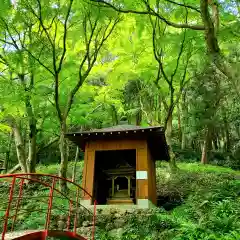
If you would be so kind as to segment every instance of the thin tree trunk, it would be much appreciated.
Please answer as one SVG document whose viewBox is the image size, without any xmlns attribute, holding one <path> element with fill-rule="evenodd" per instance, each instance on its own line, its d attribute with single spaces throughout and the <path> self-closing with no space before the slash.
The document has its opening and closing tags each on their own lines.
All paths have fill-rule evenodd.
<svg viewBox="0 0 240 240">
<path fill-rule="evenodd" d="M 32 91 L 34 87 L 34 74 L 35 73 L 31 72 L 30 81 L 29 87 L 26 86 L 24 74 L 19 74 L 19 77 L 24 88 L 26 94 L 25 99 L 25 104 L 28 121 L 29 132 L 28 143 L 28 159 L 27 164 L 28 172 L 31 173 L 35 173 L 36 171 L 36 160 L 37 146 L 36 141 L 37 129 L 36 124 L 37 126 L 37 121 L 34 114 L 34 110 L 31 101 L 31 97 Z M 29 29 L 30 39 L 31 42 L 31 29 Z M 31 62 L 30 61 L 30 66 L 32 66 Z"/>
<path fill-rule="evenodd" d="M 211 60 L 220 71 L 230 80 L 233 85 L 234 88 L 237 89 L 237 94 L 239 91 L 239 86 L 235 81 L 235 77 L 232 70 L 230 66 L 226 61 L 223 56 L 220 49 L 217 36 L 218 36 L 219 20 L 219 9 L 217 1 L 207 0 L 200 0 L 200 4 L 201 16 L 205 29 L 205 41 L 207 46 L 209 57 L 210 55 Z M 210 14 L 209 7 L 213 8 L 212 9 L 212 14 Z"/>
<path fill-rule="evenodd" d="M 210 142 L 210 129 L 208 126 L 206 132 L 203 146 L 202 151 L 201 163 L 203 164 L 207 164 L 208 162 L 208 156 L 207 156 L 208 154 Z"/>
<path fill-rule="evenodd" d="M 27 166 L 26 161 L 25 148 L 23 139 L 21 135 L 19 127 L 18 128 L 17 124 L 15 124 L 12 126 L 15 142 L 16 148 L 18 159 L 22 172 L 27 173 Z"/>
<path fill-rule="evenodd" d="M 64 120 L 61 125 L 60 136 L 59 143 L 59 147 L 61 158 L 60 168 L 59 175 L 61 178 L 65 178 L 66 180 L 67 176 L 68 161 L 67 154 L 67 143 L 65 138 L 66 128 L 66 120 Z M 60 181 L 60 190 L 63 192 L 67 192 L 67 185 L 66 181 Z"/>
<path fill-rule="evenodd" d="M 170 113 L 168 118 L 167 121 L 167 128 L 166 133 L 170 136 L 172 136 L 172 113 Z"/>
<path fill-rule="evenodd" d="M 218 139 L 217 135 L 217 131 L 216 133 L 217 130 L 214 128 L 212 135 L 212 145 L 214 150 L 218 150 L 218 144 L 217 137 Z"/>
<path fill-rule="evenodd" d="M 162 104 L 161 99 L 158 95 L 158 100 L 159 104 L 158 102 L 159 109 L 157 108 L 158 109 L 156 119 L 157 117 L 157 122 L 160 124 L 162 124 Z"/>
<path fill-rule="evenodd" d="M 136 115 L 136 125 L 139 126 L 141 125 L 142 119 L 142 112 L 140 109 Z"/>
<path fill-rule="evenodd" d="M 218 132 L 217 137 L 217 144 L 219 150 L 221 147 L 221 142 L 220 137 Z"/>
<path fill-rule="evenodd" d="M 224 124 L 225 138 L 225 150 L 228 152 L 230 152 L 231 143 L 230 140 L 230 136 L 228 123 L 226 119 L 224 119 Z"/>
<path fill-rule="evenodd" d="M 26 101 L 26 108 L 28 116 L 29 133 L 29 137 L 28 154 L 28 164 L 27 162 L 28 172 L 31 173 L 35 173 L 36 171 L 36 165 L 37 149 L 37 145 L 36 141 L 37 135 L 37 128 L 36 126 L 37 122 L 34 115 L 32 106 L 29 98 L 27 96 Z"/>
<path fill-rule="evenodd" d="M 240 129 L 239 125 L 235 125 L 235 129 L 238 136 L 239 139 L 240 137 Z"/>
<path fill-rule="evenodd" d="M 182 134 L 183 136 L 182 131 L 182 127 L 181 116 L 181 112 L 180 107 L 178 102 L 177 106 L 178 120 L 178 133 L 179 137 L 178 135 L 180 145 L 182 142 Z"/>
<path fill-rule="evenodd" d="M 75 182 L 76 176 L 77 162 L 78 162 L 79 154 L 79 147 L 77 147 L 76 150 L 75 158 L 73 167 L 72 180 L 74 182 Z"/>
<path fill-rule="evenodd" d="M 8 174 L 11 174 L 15 172 L 19 169 L 21 169 L 21 165 L 19 164 L 17 164 L 17 165 L 13 167 L 13 168 L 8 171 Z"/>
<path fill-rule="evenodd" d="M 168 116 L 167 122 L 166 127 L 167 125 L 166 134 L 166 140 L 168 147 L 170 159 L 169 164 L 171 171 L 174 172 L 177 170 L 176 159 L 175 155 L 172 148 L 172 113 L 169 113 Z"/>
<path fill-rule="evenodd" d="M 6 154 L 3 164 L 3 170 L 4 168 L 3 172 L 6 173 L 7 173 L 8 169 L 9 162 L 10 156 L 10 151 L 7 151 Z"/>
<path fill-rule="evenodd" d="M 182 139 L 181 144 L 181 148 L 183 151 L 186 147 L 186 134 L 184 133 L 182 133 L 182 137 L 181 141 Z"/>
<path fill-rule="evenodd" d="M 8 148 L 7 150 L 5 159 L 3 165 L 4 170 L 5 168 L 4 172 L 7 173 L 9 164 L 11 150 L 13 137 L 13 133 L 11 132 L 9 135 L 9 141 Z"/>
<path fill-rule="evenodd" d="M 36 138 L 36 126 L 33 126 L 34 130 L 30 130 L 29 143 L 29 147 L 28 164 L 28 172 L 31 173 L 35 173 L 36 171 L 36 159 L 37 153 L 36 155 L 37 151 Z"/>
<path fill-rule="evenodd" d="M 186 118 L 188 115 L 188 107 L 186 101 L 186 91 L 184 91 L 182 95 L 181 110 L 182 115 L 181 128 L 182 129 L 181 134 L 182 134 L 181 137 L 182 137 L 181 140 L 181 148 L 183 151 L 186 147 L 187 143 L 187 136 L 185 132 L 185 127 L 187 123 Z"/>
<path fill-rule="evenodd" d="M 113 125 L 118 125 L 118 116 L 117 111 L 115 105 L 111 104 L 111 108 L 112 120 Z"/>
</svg>

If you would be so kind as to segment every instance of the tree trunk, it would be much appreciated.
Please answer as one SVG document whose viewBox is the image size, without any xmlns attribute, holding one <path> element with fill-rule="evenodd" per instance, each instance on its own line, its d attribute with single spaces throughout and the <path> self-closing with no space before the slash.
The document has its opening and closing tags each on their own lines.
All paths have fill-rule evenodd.
<svg viewBox="0 0 240 240">
<path fill-rule="evenodd" d="M 19 127 L 18 128 L 17 124 L 14 124 L 12 127 L 15 141 L 16 149 L 17 154 L 19 163 L 21 168 L 22 172 L 27 173 L 27 166 L 26 161 L 25 148 L 23 139 L 21 135 Z"/>
<path fill-rule="evenodd" d="M 136 125 L 139 126 L 141 125 L 142 119 L 142 112 L 140 109 L 136 115 Z"/>
<path fill-rule="evenodd" d="M 240 127 L 237 123 L 235 126 L 235 130 L 238 136 L 239 139 L 240 137 Z"/>
<path fill-rule="evenodd" d="M 34 86 L 34 74 L 32 73 L 31 72 L 30 83 L 29 87 L 26 86 L 24 74 L 19 74 L 19 77 L 21 81 L 23 88 L 24 86 L 26 96 L 25 97 L 25 104 L 28 121 L 29 132 L 28 143 L 28 154 L 27 168 L 29 173 L 35 173 L 36 171 L 36 157 L 37 149 L 36 141 L 37 129 L 36 124 L 37 126 L 37 121 L 35 117 L 33 107 L 31 102 L 31 98 L 32 90 Z M 24 140 L 26 139 L 28 138 L 24 138 Z"/>
<path fill-rule="evenodd" d="M 201 0 L 200 3 L 200 7 L 202 20 L 204 24 L 205 28 L 205 38 L 208 49 L 208 51 L 213 58 L 214 56 L 214 60 L 220 56 L 220 50 L 216 33 L 217 33 L 216 28 L 216 26 L 214 26 L 213 20 L 210 14 L 209 9 L 209 0 Z"/>
<path fill-rule="evenodd" d="M 76 176 L 77 162 L 78 162 L 79 154 L 79 147 L 77 147 L 75 157 L 73 168 L 72 179 L 73 182 L 75 182 Z"/>
<path fill-rule="evenodd" d="M 181 127 L 182 131 L 181 132 L 182 136 L 181 134 L 181 148 L 183 151 L 186 147 L 187 143 L 187 137 L 185 131 L 185 127 L 187 124 L 186 118 L 188 115 L 188 107 L 186 101 L 186 91 L 184 91 L 182 95 L 181 110 L 182 119 L 181 124 L 182 122 Z"/>
<path fill-rule="evenodd" d="M 157 122 L 161 124 L 162 124 L 162 103 L 160 97 L 159 98 L 159 109 L 157 113 Z"/>
<path fill-rule="evenodd" d="M 218 150 L 218 139 L 217 141 L 218 138 L 216 129 L 215 128 L 212 134 L 212 145 L 214 150 Z"/>
<path fill-rule="evenodd" d="M 7 173 L 8 169 L 9 162 L 10 158 L 11 149 L 13 137 L 13 133 L 11 132 L 9 135 L 9 141 L 8 148 L 7 150 L 5 159 L 3 165 L 4 170 L 5 168 L 4 173 Z"/>
<path fill-rule="evenodd" d="M 206 132 L 203 146 L 202 151 L 201 163 L 203 164 L 207 164 L 208 162 L 207 154 L 208 154 L 210 142 L 211 142 L 210 139 L 210 129 L 208 126 Z"/>
<path fill-rule="evenodd" d="M 225 148 L 226 152 L 230 152 L 231 145 L 230 138 L 229 128 L 228 123 L 226 119 L 224 119 L 224 123 L 225 137 Z"/>
<path fill-rule="evenodd" d="M 171 138 L 172 134 L 172 113 L 170 113 L 168 118 L 167 121 L 167 127 L 166 131 L 167 135 L 169 135 Z"/>
<path fill-rule="evenodd" d="M 172 114 L 171 112 L 168 116 L 167 122 L 166 127 L 167 125 L 166 134 L 166 140 L 168 147 L 169 155 L 170 157 L 169 166 L 172 172 L 175 172 L 177 170 L 176 159 L 175 155 L 172 148 L 172 139 L 171 141 L 172 137 Z"/>
<path fill-rule="evenodd" d="M 117 111 L 115 105 L 111 104 L 111 108 L 112 120 L 113 125 L 118 125 L 118 116 Z"/>
<path fill-rule="evenodd" d="M 59 175 L 61 178 L 65 178 L 66 180 L 67 176 L 68 161 L 67 154 L 67 143 L 65 138 L 66 128 L 66 119 L 61 123 L 60 136 L 59 143 L 59 147 L 61 158 L 60 168 Z M 60 190 L 63 192 L 67 192 L 67 185 L 66 181 L 60 181 Z"/>
<path fill-rule="evenodd" d="M 36 138 L 37 132 L 37 128 L 36 126 L 37 122 L 34 115 L 31 103 L 30 104 L 30 100 L 27 96 L 26 101 L 26 106 L 28 117 L 29 132 L 29 136 L 28 155 L 28 164 L 27 162 L 28 172 L 31 173 L 35 173 L 36 171 L 36 163 L 37 149 Z"/>
<path fill-rule="evenodd" d="M 178 134 L 179 142 L 180 144 L 179 145 L 182 143 L 182 137 L 183 133 L 182 135 L 182 129 L 181 116 L 181 112 L 180 107 L 178 102 L 177 106 L 178 120 Z"/>
<path fill-rule="evenodd" d="M 36 146 L 37 148 L 36 141 L 36 134 L 31 135 L 32 131 L 30 131 L 29 142 L 29 147 L 28 164 L 28 172 L 31 173 L 35 173 L 36 171 L 36 158 L 37 154 L 36 153 L 37 151 Z"/>
<path fill-rule="evenodd" d="M 219 11 L 217 3 L 217 1 L 205 0 L 200 0 L 200 4 L 201 16 L 205 29 L 205 39 L 208 51 L 209 57 L 210 55 L 211 60 L 220 71 L 233 83 L 234 87 L 235 88 L 239 90 L 238 84 L 234 81 L 234 77 L 233 72 L 221 53 L 221 51 L 219 45 L 217 36 L 219 24 Z M 210 15 L 209 6 L 212 8 L 212 16 Z"/>
<path fill-rule="evenodd" d="M 182 137 L 181 141 L 182 139 L 181 144 L 181 148 L 183 151 L 186 147 L 186 134 L 184 133 L 182 133 Z"/>
<path fill-rule="evenodd" d="M 3 170 L 4 168 L 3 173 L 7 173 L 8 169 L 9 162 L 10 156 L 10 152 L 9 149 L 6 153 L 6 154 L 3 164 Z"/>
<path fill-rule="evenodd" d="M 11 174 L 15 172 L 22 167 L 20 166 L 22 165 L 18 164 L 16 166 L 9 170 L 8 174 Z"/>
</svg>

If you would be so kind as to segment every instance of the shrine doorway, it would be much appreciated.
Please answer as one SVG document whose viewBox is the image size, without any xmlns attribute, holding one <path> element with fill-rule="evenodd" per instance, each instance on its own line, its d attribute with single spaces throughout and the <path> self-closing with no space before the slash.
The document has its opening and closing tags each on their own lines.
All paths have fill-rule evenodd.
<svg viewBox="0 0 240 240">
<path fill-rule="evenodd" d="M 99 205 L 112 204 L 136 204 L 136 149 L 130 150 L 119 150 L 97 151 L 95 153 L 95 164 L 94 185 L 93 194 L 94 192 L 94 197 Z"/>
<path fill-rule="evenodd" d="M 121 177 L 118 177 L 115 179 L 115 183 L 117 190 L 121 190 L 128 189 L 128 178 L 123 176 L 119 176 Z"/>
</svg>

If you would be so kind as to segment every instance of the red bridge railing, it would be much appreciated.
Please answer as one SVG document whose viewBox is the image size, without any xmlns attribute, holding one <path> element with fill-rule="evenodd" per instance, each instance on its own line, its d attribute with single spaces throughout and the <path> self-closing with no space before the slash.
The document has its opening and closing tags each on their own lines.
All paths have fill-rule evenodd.
<svg viewBox="0 0 240 240">
<path fill-rule="evenodd" d="M 92 211 L 81 204 L 81 197 L 83 194 L 89 196 L 93 200 L 92 196 L 84 189 L 77 184 L 67 179 L 52 175 L 44 174 L 29 174 L 23 173 L 21 174 L 16 174 L 0 175 L 0 197 L 5 198 L 0 201 L 0 234 L 2 231 L 2 240 L 4 240 L 7 233 L 17 230 L 29 230 L 29 228 L 39 229 L 40 231 L 44 230 L 45 237 L 47 237 L 50 231 L 60 229 L 69 233 L 73 236 L 78 236 L 76 227 L 81 226 L 81 222 L 86 221 L 92 221 L 91 238 L 94 240 L 96 213 L 96 200 Z M 65 181 L 67 185 L 68 189 L 67 193 L 61 192 L 59 188 L 60 181 Z"/>
</svg>

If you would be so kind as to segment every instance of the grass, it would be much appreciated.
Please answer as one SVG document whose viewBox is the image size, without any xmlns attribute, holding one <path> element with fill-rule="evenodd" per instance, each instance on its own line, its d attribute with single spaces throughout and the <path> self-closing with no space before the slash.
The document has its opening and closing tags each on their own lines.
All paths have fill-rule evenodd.
<svg viewBox="0 0 240 240">
<path fill-rule="evenodd" d="M 240 239 L 240 182 L 239 180 L 240 172 L 228 168 L 209 165 L 203 165 L 195 163 L 183 163 L 177 164 L 180 170 L 176 173 L 172 174 L 169 172 L 166 164 L 162 163 L 160 168 L 157 169 L 158 195 L 164 197 L 168 197 L 174 200 L 181 200 L 181 204 L 170 211 L 167 212 L 167 216 L 179 226 L 176 227 L 170 230 L 174 232 L 165 235 L 166 239 L 182 240 L 189 239 L 211 239 L 234 240 Z"/>
<path fill-rule="evenodd" d="M 50 165 L 39 165 L 37 168 L 37 173 L 48 174 L 54 175 L 58 175 L 59 169 L 59 164 L 52 164 Z M 83 161 L 77 163 L 76 174 L 76 179 L 82 177 L 83 163 Z M 74 162 L 69 162 L 68 166 L 67 177 L 67 178 L 71 179 L 72 177 L 72 173 Z"/>
<path fill-rule="evenodd" d="M 195 172 L 214 173 L 218 173 L 222 174 L 226 173 L 230 173 L 234 175 L 240 175 L 240 171 L 236 171 L 230 168 L 213 165 L 208 164 L 204 165 L 200 163 L 188 163 L 180 162 L 182 163 L 178 163 L 178 167 L 182 170 L 190 172 Z M 164 162 L 162 162 L 161 165 L 163 167 L 168 167 L 168 163 Z"/>
</svg>

